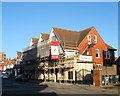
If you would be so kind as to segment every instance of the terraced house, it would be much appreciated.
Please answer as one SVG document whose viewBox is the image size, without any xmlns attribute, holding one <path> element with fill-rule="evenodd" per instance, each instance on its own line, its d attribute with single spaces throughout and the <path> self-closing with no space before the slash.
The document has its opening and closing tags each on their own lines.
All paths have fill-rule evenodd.
<svg viewBox="0 0 120 96">
<path fill-rule="evenodd" d="M 21 67 L 17 67 L 17 69 L 19 69 L 24 73 L 29 74 L 29 78 L 33 79 L 37 79 L 58 82 L 83 82 L 91 83 L 93 76 L 93 70 L 96 69 L 101 69 L 101 76 L 104 75 L 116 75 L 116 68 L 111 66 L 114 64 L 114 51 L 116 51 L 116 49 L 115 49 L 106 43 L 104 41 L 97 31 L 95 27 L 91 27 L 81 31 L 76 31 L 68 30 L 60 28 L 53 27 L 50 33 L 51 34 L 41 33 L 39 38 L 32 38 L 29 47 L 25 50 L 23 51 L 23 55 Z M 115 71 L 110 74 L 106 73 L 104 66 L 110 67 Z"/>
<path fill-rule="evenodd" d="M 6 62 L 5 64 L 6 60 L 6 54 L 4 52 L 0 52 L 0 71 L 5 71 L 6 69 Z"/>
<path fill-rule="evenodd" d="M 10 58 L 8 59 L 5 53 L 6 52 L 0 52 L 0 72 L 8 72 L 6 73 L 10 76 L 11 74 L 11 77 L 13 73 L 12 73 L 14 65 L 16 64 L 16 58 L 12 59 Z"/>
</svg>

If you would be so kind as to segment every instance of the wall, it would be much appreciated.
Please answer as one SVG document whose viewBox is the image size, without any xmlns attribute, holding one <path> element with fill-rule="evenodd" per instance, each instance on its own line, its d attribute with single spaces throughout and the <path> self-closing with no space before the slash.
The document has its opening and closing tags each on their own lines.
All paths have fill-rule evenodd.
<svg viewBox="0 0 120 96">
<path fill-rule="evenodd" d="M 102 75 L 117 75 L 117 66 L 115 65 L 111 65 L 113 66 L 103 66 L 102 69 Z"/>
<path fill-rule="evenodd" d="M 110 59 L 105 59 L 103 56 L 104 65 L 110 65 L 115 64 L 114 59 L 115 61 L 114 55 L 114 51 L 110 51 Z M 104 52 L 103 53 L 104 55 Z"/>
<path fill-rule="evenodd" d="M 76 63 L 74 66 L 74 70 L 76 70 L 77 75 L 76 73 L 77 77 L 76 79 L 79 80 L 83 80 L 83 76 L 84 76 L 84 80 L 89 80 L 90 78 L 91 70 L 93 70 L 93 63 Z"/>
<path fill-rule="evenodd" d="M 99 64 L 104 65 L 104 64 L 103 60 L 104 62 L 103 57 L 104 57 L 103 54 L 103 50 L 107 50 L 107 47 L 103 40 L 96 30 L 95 28 L 92 28 L 90 31 L 80 44 L 79 45 L 80 53 L 81 55 L 83 51 L 84 51 L 88 44 L 88 35 L 91 35 L 92 43 L 96 45 L 93 45 L 93 47 L 91 47 L 91 48 L 88 52 L 90 53 L 87 55 L 92 55 L 93 59 L 93 62 L 95 62 L 95 64 Z M 95 50 L 98 49 L 99 49 L 100 53 L 100 58 L 96 58 L 96 55 Z M 97 43 L 95 44 L 94 42 L 94 35 L 98 36 L 97 37 Z M 113 58 L 108 61 L 113 62 Z M 111 53 L 111 56 L 114 56 L 114 53 Z"/>
<path fill-rule="evenodd" d="M 75 56 L 75 52 L 78 50 L 75 50 L 65 49 L 65 57 L 68 58 L 73 58 Z"/>
<path fill-rule="evenodd" d="M 102 70 L 98 69 L 94 69 L 93 74 L 93 84 L 95 84 L 95 86 L 102 86 Z"/>
</svg>

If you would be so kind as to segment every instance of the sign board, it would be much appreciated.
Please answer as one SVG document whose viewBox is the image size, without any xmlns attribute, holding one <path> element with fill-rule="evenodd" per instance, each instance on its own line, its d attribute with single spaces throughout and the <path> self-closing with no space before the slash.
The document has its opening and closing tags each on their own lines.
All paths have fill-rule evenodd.
<svg viewBox="0 0 120 96">
<path fill-rule="evenodd" d="M 58 49 L 59 45 L 59 42 L 55 41 L 56 42 L 51 42 L 51 59 L 58 60 L 59 58 L 59 47 Z"/>
<path fill-rule="evenodd" d="M 87 61 L 92 62 L 92 56 L 80 55 L 79 59 L 81 60 L 79 61 Z"/>
</svg>

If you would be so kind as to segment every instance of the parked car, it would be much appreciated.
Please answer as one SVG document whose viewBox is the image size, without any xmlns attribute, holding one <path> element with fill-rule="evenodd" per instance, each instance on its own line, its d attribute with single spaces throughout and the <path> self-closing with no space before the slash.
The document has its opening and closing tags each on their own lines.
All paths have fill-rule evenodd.
<svg viewBox="0 0 120 96">
<path fill-rule="evenodd" d="M 2 75 L 2 79 L 8 79 L 8 77 L 7 73 L 4 73 L 3 71 Z"/>
<path fill-rule="evenodd" d="M 18 74 L 20 75 L 16 76 L 15 80 L 18 81 L 27 82 L 28 80 L 27 76 L 23 74 Z"/>
</svg>

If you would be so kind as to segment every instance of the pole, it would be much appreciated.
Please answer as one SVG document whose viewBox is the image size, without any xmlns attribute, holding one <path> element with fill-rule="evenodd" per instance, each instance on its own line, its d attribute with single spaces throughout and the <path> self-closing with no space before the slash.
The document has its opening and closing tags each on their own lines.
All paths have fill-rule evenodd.
<svg viewBox="0 0 120 96">
<path fill-rule="evenodd" d="M 45 61 L 44 63 L 44 70 L 43 68 L 44 76 L 44 83 L 46 81 L 45 70 Z"/>
<path fill-rule="evenodd" d="M 106 77 L 107 75 L 107 64 L 106 66 Z"/>
<path fill-rule="evenodd" d="M 59 83 L 61 83 L 61 79 L 60 81 L 61 77 L 60 68 L 59 66 Z"/>
<path fill-rule="evenodd" d="M 56 81 L 55 78 L 56 80 L 55 71 L 55 65 L 56 61 L 54 61 L 54 82 L 56 82 Z"/>
</svg>

